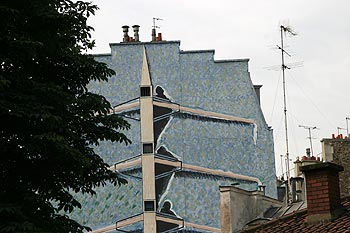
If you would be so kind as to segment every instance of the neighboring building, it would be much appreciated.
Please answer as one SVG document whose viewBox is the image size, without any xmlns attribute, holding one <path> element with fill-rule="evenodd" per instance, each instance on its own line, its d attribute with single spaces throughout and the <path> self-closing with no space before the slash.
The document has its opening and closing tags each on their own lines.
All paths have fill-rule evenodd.
<svg viewBox="0 0 350 233">
<path fill-rule="evenodd" d="M 268 216 L 267 215 L 268 212 L 275 211 L 282 208 L 283 203 L 281 201 L 265 196 L 263 191 L 246 191 L 236 187 L 232 186 L 221 186 L 220 189 L 221 225 L 221 232 L 226 233 L 236 232 L 247 226 L 251 222 L 255 223 L 261 221 L 266 221 Z"/>
<path fill-rule="evenodd" d="M 350 137 L 343 138 L 342 135 L 338 135 L 336 138 L 334 137 L 330 139 L 321 139 L 323 155 L 322 153 L 322 157 L 325 162 L 326 161 L 335 163 L 344 167 L 344 172 L 340 173 L 339 181 L 340 185 L 340 189 L 341 197 L 345 197 L 350 196 Z"/>
<path fill-rule="evenodd" d="M 248 192 L 232 187 L 220 187 L 221 195 L 222 217 L 222 233 L 241 232 L 311 232 L 350 232 L 350 195 L 348 190 L 350 178 L 349 167 L 350 169 L 350 140 L 340 135 L 331 139 L 322 139 L 322 158 L 318 157 L 310 156 L 310 149 L 306 149 L 306 155 L 299 158 L 294 162 L 295 166 L 294 170 L 295 176 L 290 179 L 290 186 L 285 182 L 281 188 L 291 187 L 288 203 L 285 198 L 283 204 L 279 203 L 272 199 L 264 196 L 258 192 Z M 246 210 L 245 206 L 251 206 L 254 208 Z"/>
<path fill-rule="evenodd" d="M 258 95 L 260 86 L 253 86 L 248 69 L 248 59 L 224 60 L 214 60 L 214 50 L 186 51 L 180 50 L 180 41 L 163 41 L 160 34 L 157 38 L 154 31 L 152 42 L 138 42 L 138 26 L 134 26 L 135 38 L 129 38 L 127 27 L 123 27 L 124 38 L 122 43 L 110 44 L 111 53 L 96 55 L 97 60 L 105 63 L 112 69 L 116 71 L 116 75 L 110 78 L 108 83 L 92 83 L 90 89 L 105 96 L 114 105 L 114 113 L 127 118 L 131 125 L 131 129 L 125 133 L 132 141 L 131 145 L 126 146 L 119 143 L 101 142 L 96 150 L 112 168 L 127 178 L 129 184 L 118 187 L 108 185 L 96 189 L 97 196 L 91 197 L 80 197 L 83 207 L 81 211 L 76 211 L 72 216 L 84 224 L 91 226 L 97 232 L 110 232 L 116 229 L 129 232 L 160 232 L 171 230 L 194 232 L 221 232 L 220 219 L 220 195 L 219 186 L 228 186 L 234 183 L 239 183 L 236 187 L 250 191 L 266 186 L 265 193 L 271 197 L 276 197 L 276 185 L 273 140 L 272 131 L 267 125 L 260 107 Z"/>
<path fill-rule="evenodd" d="M 293 232 L 323 233 L 334 232 L 350 232 L 350 201 L 349 197 L 341 201 L 339 187 L 339 172 L 343 170 L 343 167 L 332 163 L 327 162 L 323 163 L 318 163 L 302 167 L 301 170 L 305 173 L 306 181 L 307 203 L 307 208 L 302 208 L 296 209 L 294 205 L 288 206 L 288 210 L 294 208 L 294 210 L 280 217 L 275 218 L 272 213 L 272 219 L 267 219 L 263 222 L 256 222 L 256 224 L 251 224 L 241 231 L 243 233 L 260 233 L 264 232 L 268 233 Z M 280 209 L 275 209 L 276 213 L 280 212 Z"/>
</svg>

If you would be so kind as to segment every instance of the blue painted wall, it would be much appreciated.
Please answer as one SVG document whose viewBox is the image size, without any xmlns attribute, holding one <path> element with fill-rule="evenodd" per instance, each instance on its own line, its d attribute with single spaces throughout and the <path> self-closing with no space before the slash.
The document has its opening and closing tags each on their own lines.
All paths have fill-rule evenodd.
<svg viewBox="0 0 350 233">
<path fill-rule="evenodd" d="M 180 114 L 173 115 L 158 140 L 157 147 L 163 146 L 183 163 L 255 177 L 259 178 L 266 187 L 266 194 L 276 198 L 275 170 L 272 131 L 268 129 L 258 102 L 248 70 L 248 60 L 214 61 L 214 51 L 180 51 L 180 42 L 176 41 L 171 42 L 111 44 L 111 54 L 101 55 L 96 55 L 97 60 L 107 63 L 109 67 L 116 71 L 116 75 L 111 78 L 108 83 L 92 83 L 90 89 L 105 96 L 114 106 L 139 96 L 143 49 L 145 45 L 154 91 L 157 86 L 162 86 L 170 100 L 184 106 L 251 119 L 257 123 L 257 140 L 254 142 L 254 126 L 250 124 L 216 121 Z M 232 179 L 188 171 L 182 171 L 172 175 L 166 191 L 161 198 L 159 206 L 168 199 L 172 204 L 172 210 L 180 217 L 189 222 L 214 227 L 220 228 L 220 202 L 219 185 L 228 185 L 236 181 Z M 113 187 L 109 185 L 102 188 L 98 188 L 96 197 L 80 197 L 83 204 L 83 209 L 73 213 L 73 217 L 95 229 L 113 224 L 118 220 L 140 213 L 142 209 L 142 181 L 136 177 L 141 177 L 141 169 L 136 169 L 132 177 L 127 177 L 129 184 L 121 187 Z M 126 133 L 133 143 L 129 146 L 104 142 L 96 149 L 109 165 L 141 153 L 140 136 L 140 122 L 129 119 L 132 128 Z M 257 184 L 240 181 L 242 188 L 251 189 L 257 189 Z M 141 226 L 135 224 L 135 229 Z M 139 117 L 137 112 L 134 117 Z"/>
</svg>

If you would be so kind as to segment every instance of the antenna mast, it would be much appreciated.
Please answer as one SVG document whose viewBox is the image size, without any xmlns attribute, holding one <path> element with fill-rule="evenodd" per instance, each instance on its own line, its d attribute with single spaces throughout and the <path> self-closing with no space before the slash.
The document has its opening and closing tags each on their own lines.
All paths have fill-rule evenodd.
<svg viewBox="0 0 350 233">
<path fill-rule="evenodd" d="M 313 150 L 312 141 L 311 130 L 318 129 L 320 129 L 315 126 L 314 127 L 310 126 L 299 125 L 299 127 L 301 127 L 308 130 L 309 136 L 308 138 L 310 142 L 311 155 L 313 156 Z"/>
<path fill-rule="evenodd" d="M 285 63 L 284 55 L 287 54 L 288 56 L 292 56 L 289 53 L 284 50 L 284 33 L 288 33 L 292 35 L 296 35 L 290 27 L 286 26 L 280 25 L 281 46 L 277 45 L 277 48 L 281 50 L 281 64 L 283 83 L 283 91 L 284 111 L 284 117 L 285 133 L 286 153 L 285 157 L 286 159 L 286 176 L 288 185 L 287 198 L 287 203 L 289 200 L 290 185 L 289 183 L 290 179 L 289 154 L 289 149 L 288 132 L 287 113 L 286 88 L 285 71 L 286 69 L 290 69 Z"/>
<path fill-rule="evenodd" d="M 341 130 L 348 130 L 346 128 L 338 127 L 337 126 L 338 135 L 342 134 L 341 133 Z"/>
<path fill-rule="evenodd" d="M 289 69 L 290 68 L 285 65 L 284 54 L 288 54 L 286 55 L 290 56 L 284 49 L 284 32 L 289 32 L 288 27 L 281 25 L 280 28 L 281 46 L 276 45 L 281 51 L 281 60 L 282 64 L 281 64 L 283 83 L 283 90 L 284 110 L 284 118 L 285 132 L 286 152 L 286 170 L 287 180 L 289 181 L 290 176 L 289 159 L 289 151 L 288 132 L 287 114 L 286 97 L 286 88 L 285 73 L 285 69 Z"/>
<path fill-rule="evenodd" d="M 153 42 L 156 41 L 156 29 L 159 28 L 160 28 L 160 27 L 156 25 L 156 21 L 162 20 L 164 19 L 159 18 L 155 18 L 154 16 L 153 20 L 152 33 L 152 40 Z"/>
</svg>

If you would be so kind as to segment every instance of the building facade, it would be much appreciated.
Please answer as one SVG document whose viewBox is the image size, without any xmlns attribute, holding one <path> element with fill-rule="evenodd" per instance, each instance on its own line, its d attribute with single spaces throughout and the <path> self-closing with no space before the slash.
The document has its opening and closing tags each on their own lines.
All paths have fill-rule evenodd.
<svg viewBox="0 0 350 233">
<path fill-rule="evenodd" d="M 322 158 L 324 161 L 331 162 L 340 165 L 344 167 L 344 171 L 339 174 L 340 194 L 342 198 L 350 196 L 350 138 L 348 137 L 343 138 L 339 134 L 337 138 L 325 138 L 321 140 L 322 146 Z"/>
<path fill-rule="evenodd" d="M 126 146 L 119 143 L 101 142 L 96 150 L 112 168 L 127 179 L 128 184 L 117 187 L 110 185 L 96 189 L 97 195 L 93 197 L 78 197 L 84 208 L 73 213 L 73 217 L 83 224 L 90 225 L 97 233 L 118 230 L 132 232 L 160 232 L 171 231 L 220 232 L 220 197 L 219 186 L 232 185 L 248 190 L 254 190 L 266 186 L 265 192 L 268 196 L 276 197 L 276 185 L 273 140 L 272 131 L 267 125 L 260 107 L 259 100 L 248 70 L 248 59 L 224 60 L 214 60 L 214 50 L 188 51 L 180 50 L 180 41 L 161 41 L 161 37 L 155 42 L 140 42 L 126 39 L 121 43 L 110 44 L 111 53 L 95 55 L 96 59 L 106 64 L 117 73 L 105 83 L 92 83 L 89 89 L 105 96 L 114 107 L 113 113 L 128 119 L 132 129 L 124 133 L 133 141 L 131 145 Z"/>
</svg>

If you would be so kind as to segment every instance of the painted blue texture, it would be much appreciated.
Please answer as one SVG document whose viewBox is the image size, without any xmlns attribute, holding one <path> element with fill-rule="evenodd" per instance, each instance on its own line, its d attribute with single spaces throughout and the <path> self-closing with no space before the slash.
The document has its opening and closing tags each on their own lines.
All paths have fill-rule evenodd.
<svg viewBox="0 0 350 233">
<path fill-rule="evenodd" d="M 157 86 L 162 87 L 172 102 L 185 106 L 254 120 L 257 127 L 257 140 L 254 142 L 254 125 L 235 122 L 226 122 L 179 114 L 173 115 L 158 140 L 157 147 L 163 146 L 183 163 L 212 169 L 240 174 L 259 178 L 266 187 L 266 195 L 276 198 L 275 170 L 272 132 L 267 126 L 261 110 L 249 75 L 247 59 L 226 61 L 214 61 L 214 51 L 179 51 L 180 42 L 176 41 L 155 43 L 143 43 L 111 44 L 111 55 L 97 55 L 96 59 L 105 63 L 116 72 L 116 76 L 111 77 L 107 83 L 91 83 L 90 89 L 105 96 L 114 106 L 135 98 L 139 97 L 139 86 L 141 78 L 143 47 L 145 47 L 154 91 Z M 173 211 L 180 217 L 189 222 L 213 227 L 220 228 L 220 200 L 219 185 L 231 185 L 235 179 L 208 175 L 189 171 L 183 171 L 172 175 L 168 185 L 168 189 L 161 198 L 159 206 L 166 200 L 171 201 Z M 88 197 L 81 198 L 84 207 L 81 211 L 73 213 L 73 217 L 95 229 L 114 224 L 116 221 L 135 214 L 142 213 L 142 181 L 138 179 L 127 177 L 129 184 L 121 187 L 108 186 L 96 189 L 97 196 L 92 198 Z M 117 162 L 137 155 L 141 153 L 140 139 L 140 122 L 133 120 L 128 120 L 131 124 L 131 129 L 126 133 L 133 143 L 127 146 L 116 143 L 102 142 L 96 150 L 105 160 L 108 164 L 112 165 Z M 249 189 L 256 189 L 258 184 L 240 181 L 242 187 Z M 140 117 L 137 113 L 133 117 Z M 135 229 L 140 227 L 135 225 Z"/>
<path fill-rule="evenodd" d="M 78 198 L 82 205 L 82 209 L 76 210 L 72 213 L 71 217 L 84 225 L 88 225 L 94 229 L 100 228 L 115 224 L 117 219 L 123 219 L 129 217 L 129 216 L 138 214 L 142 212 L 142 180 L 128 177 L 128 185 L 123 185 L 119 187 L 109 184 L 104 187 L 100 187 L 96 189 L 96 195 L 92 196 L 88 195 L 79 195 Z"/>
</svg>

